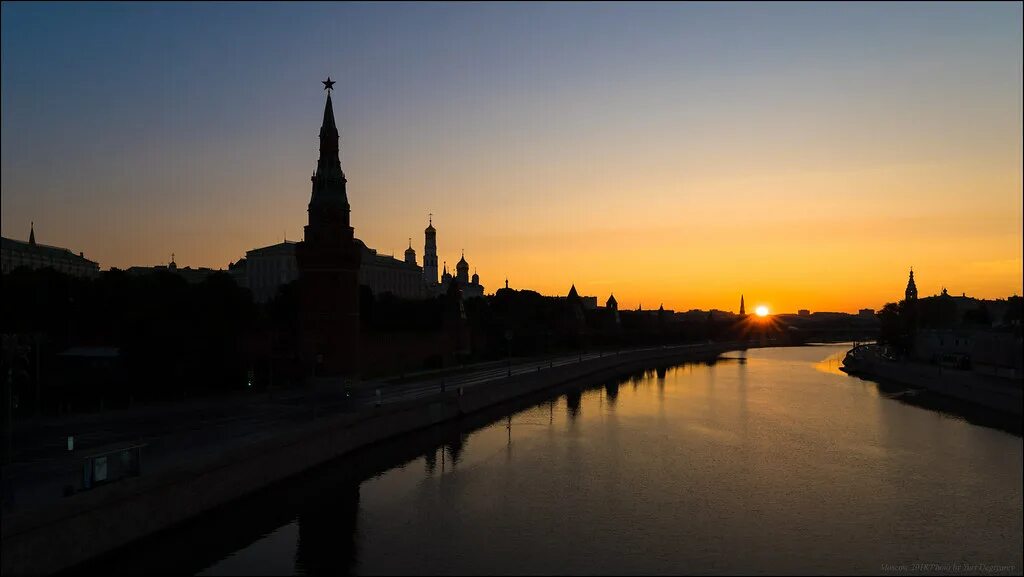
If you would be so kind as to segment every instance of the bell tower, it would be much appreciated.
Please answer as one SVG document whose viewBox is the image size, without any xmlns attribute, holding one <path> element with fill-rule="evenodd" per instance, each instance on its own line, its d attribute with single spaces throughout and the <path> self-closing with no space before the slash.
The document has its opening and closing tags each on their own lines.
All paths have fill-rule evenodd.
<svg viewBox="0 0 1024 577">
<path fill-rule="evenodd" d="M 912 301 L 917 300 L 918 296 L 918 292 L 914 278 L 914 274 L 911 266 L 909 274 L 909 278 L 907 286 L 905 290 L 905 301 Z"/>
</svg>

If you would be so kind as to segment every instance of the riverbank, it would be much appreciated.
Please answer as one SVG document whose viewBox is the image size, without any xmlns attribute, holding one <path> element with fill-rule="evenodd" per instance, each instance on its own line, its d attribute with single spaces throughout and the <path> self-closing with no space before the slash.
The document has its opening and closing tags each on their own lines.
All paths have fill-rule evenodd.
<svg viewBox="0 0 1024 577">
<path fill-rule="evenodd" d="M 875 345 L 865 345 L 851 350 L 844 359 L 841 369 L 849 374 L 871 379 L 882 379 L 930 391 L 942 396 L 963 401 L 992 410 L 1020 417 L 1022 413 L 1022 382 L 985 376 L 970 372 L 910 361 L 894 361 L 883 358 Z"/>
<path fill-rule="evenodd" d="M 611 379 L 643 369 L 689 361 L 710 360 L 737 346 L 720 344 L 695 347 L 669 347 L 610 355 L 532 373 L 519 374 L 478 387 L 451 390 L 431 397 L 400 402 L 356 413 L 345 413 L 282 426 L 240 446 L 213 453 L 199 454 L 190 462 L 156 474 L 127 479 L 68 497 L 51 505 L 4 515 L 2 526 L 2 569 L 4 574 L 44 574 L 60 571 L 182 522 L 354 450 L 550 388 Z"/>
</svg>

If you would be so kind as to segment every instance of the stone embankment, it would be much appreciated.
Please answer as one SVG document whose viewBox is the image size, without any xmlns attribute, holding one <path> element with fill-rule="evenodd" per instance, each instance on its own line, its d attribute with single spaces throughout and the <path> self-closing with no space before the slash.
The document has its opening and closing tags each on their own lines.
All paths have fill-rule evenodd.
<svg viewBox="0 0 1024 577">
<path fill-rule="evenodd" d="M 69 568 L 198 515 L 359 448 L 545 390 L 598 383 L 639 371 L 689 361 L 710 360 L 737 346 L 720 344 L 695 347 L 670 347 L 612 354 L 582 362 L 513 376 L 463 390 L 451 390 L 433 397 L 393 403 L 354 413 L 340 413 L 267 432 L 263 439 L 214 454 L 198 455 L 176 467 L 153 474 L 130 478 L 67 497 L 51 505 L 4 515 L 2 522 L 2 571 L 3 575 L 48 574 Z"/>
<path fill-rule="evenodd" d="M 968 371 L 945 368 L 941 366 L 909 361 L 898 361 L 884 358 L 875 345 L 864 345 L 851 350 L 844 359 L 842 369 L 850 374 L 867 378 L 884 380 L 930 391 L 934 393 L 1012 415 L 1022 416 L 1022 381 L 981 375 Z"/>
</svg>

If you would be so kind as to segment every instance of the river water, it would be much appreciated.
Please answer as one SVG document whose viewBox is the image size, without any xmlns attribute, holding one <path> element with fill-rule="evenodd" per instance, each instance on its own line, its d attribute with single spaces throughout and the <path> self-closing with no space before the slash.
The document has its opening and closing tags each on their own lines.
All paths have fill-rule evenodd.
<svg viewBox="0 0 1024 577">
<path fill-rule="evenodd" d="M 205 575 L 260 574 L 447 574 L 886 573 L 1021 573 L 1022 565 L 1022 438 L 971 416 L 964 417 L 912 403 L 913 395 L 846 375 L 837 369 L 848 346 L 829 345 L 730 352 L 714 364 L 688 364 L 649 372 L 489 415 L 480 415 L 363 450 L 104 560 L 105 572 L 187 572 Z"/>
</svg>

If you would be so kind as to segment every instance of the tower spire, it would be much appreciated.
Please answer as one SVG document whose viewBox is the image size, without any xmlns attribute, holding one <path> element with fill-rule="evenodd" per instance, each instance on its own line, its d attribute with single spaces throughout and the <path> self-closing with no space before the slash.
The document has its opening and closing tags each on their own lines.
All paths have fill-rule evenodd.
<svg viewBox="0 0 1024 577">
<path fill-rule="evenodd" d="M 30 231 L 29 244 L 31 245 L 35 245 L 36 243 L 34 233 L 34 222 L 33 220 L 30 224 Z"/>
<path fill-rule="evenodd" d="M 744 295 L 741 294 L 741 300 L 739 312 L 740 316 L 745 315 L 745 310 Z"/>
<path fill-rule="evenodd" d="M 909 301 L 917 299 L 918 293 L 915 281 L 912 266 L 910 269 L 908 283 L 905 292 L 905 300 Z"/>
<path fill-rule="evenodd" d="M 341 167 L 339 152 L 339 134 L 334 116 L 331 93 L 334 82 L 328 78 L 323 84 L 328 93 L 326 98 L 322 125 L 319 133 L 320 153 L 312 179 L 312 192 L 308 209 L 309 219 L 304 231 L 304 240 L 333 246 L 344 245 L 352 238 L 353 231 L 350 225 L 350 208 L 347 198 L 346 179 Z"/>
</svg>

